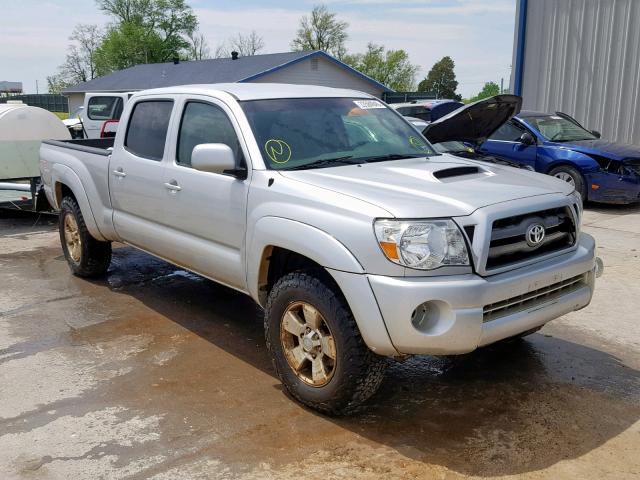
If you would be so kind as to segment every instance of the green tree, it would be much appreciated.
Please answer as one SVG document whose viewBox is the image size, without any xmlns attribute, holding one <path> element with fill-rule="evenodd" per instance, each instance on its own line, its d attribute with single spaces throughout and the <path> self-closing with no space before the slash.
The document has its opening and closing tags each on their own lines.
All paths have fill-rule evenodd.
<svg viewBox="0 0 640 480">
<path fill-rule="evenodd" d="M 385 46 L 369 43 L 365 54 L 345 55 L 344 61 L 357 70 L 380 82 L 392 89 L 400 91 L 408 91 L 413 90 L 415 83 L 415 77 L 419 67 L 410 63 L 408 54 L 403 50 L 389 50 L 385 52 Z"/>
<path fill-rule="evenodd" d="M 185 0 L 97 0 L 98 7 L 113 19 L 98 50 L 98 69 L 100 75 L 142 63 L 166 62 L 176 58 L 188 58 L 193 56 L 193 46 L 190 40 L 197 28 L 197 19 L 191 8 L 186 4 Z"/>
<path fill-rule="evenodd" d="M 296 35 L 291 44 L 292 51 L 322 50 L 340 59 L 346 55 L 346 50 L 345 43 L 348 37 L 347 31 L 348 23 L 337 19 L 336 13 L 330 13 L 326 6 L 322 5 L 315 5 L 309 17 L 303 16 L 300 21 L 300 25 Z"/>
<path fill-rule="evenodd" d="M 483 87 L 481 91 L 475 96 L 469 99 L 469 102 L 473 102 L 500 94 L 500 89 L 499 85 L 495 82 L 486 82 Z"/>
<path fill-rule="evenodd" d="M 454 69 L 455 65 L 451 57 L 447 56 L 436 62 L 428 73 L 425 79 L 420 82 L 418 86 L 418 91 L 423 92 L 430 92 L 436 95 L 437 98 L 448 98 L 456 100 L 460 100 L 461 96 L 456 93 L 458 83 L 456 80 Z"/>
</svg>

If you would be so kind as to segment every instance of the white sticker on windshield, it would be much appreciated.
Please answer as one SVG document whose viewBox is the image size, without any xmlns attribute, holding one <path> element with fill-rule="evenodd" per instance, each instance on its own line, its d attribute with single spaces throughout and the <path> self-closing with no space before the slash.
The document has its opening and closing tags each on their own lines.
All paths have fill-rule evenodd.
<svg viewBox="0 0 640 480">
<path fill-rule="evenodd" d="M 563 118 L 559 116 L 553 116 L 553 115 L 549 117 L 552 119 L 556 120 L 560 120 Z"/>
<path fill-rule="evenodd" d="M 366 109 L 385 108 L 385 107 L 380 101 L 374 100 L 354 100 L 354 102 L 358 107 L 362 109 Z"/>
</svg>

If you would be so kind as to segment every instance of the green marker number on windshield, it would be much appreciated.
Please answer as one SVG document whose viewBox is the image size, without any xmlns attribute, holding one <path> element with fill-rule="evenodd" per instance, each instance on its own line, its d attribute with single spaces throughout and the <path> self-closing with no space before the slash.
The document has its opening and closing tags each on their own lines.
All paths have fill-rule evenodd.
<svg viewBox="0 0 640 480">
<path fill-rule="evenodd" d="M 292 152 L 291 153 L 291 148 L 285 141 L 277 139 L 270 139 L 265 143 L 264 148 L 265 152 L 269 159 L 275 163 L 282 164 L 286 163 L 290 160 Z"/>
<path fill-rule="evenodd" d="M 414 148 L 418 150 L 426 150 L 427 148 L 426 144 L 418 138 L 414 136 L 410 136 L 408 139 L 410 145 Z"/>
</svg>

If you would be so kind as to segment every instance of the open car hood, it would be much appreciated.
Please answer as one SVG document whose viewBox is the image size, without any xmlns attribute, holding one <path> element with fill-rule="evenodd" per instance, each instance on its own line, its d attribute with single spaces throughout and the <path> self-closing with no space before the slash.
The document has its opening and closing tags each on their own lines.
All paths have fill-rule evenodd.
<svg viewBox="0 0 640 480">
<path fill-rule="evenodd" d="M 497 95 L 459 108 L 431 123 L 422 132 L 431 143 L 439 143 L 449 141 L 460 141 L 480 145 L 503 124 L 519 112 L 522 104 L 522 98 L 515 95 Z"/>
</svg>

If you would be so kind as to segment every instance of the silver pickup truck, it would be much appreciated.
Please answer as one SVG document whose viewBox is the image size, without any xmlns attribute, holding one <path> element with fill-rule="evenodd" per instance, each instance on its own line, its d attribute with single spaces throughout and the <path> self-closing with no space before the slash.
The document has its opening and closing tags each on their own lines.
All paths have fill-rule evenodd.
<svg viewBox="0 0 640 480">
<path fill-rule="evenodd" d="M 581 199 L 566 182 L 528 171 L 436 153 L 422 134 L 380 100 L 360 92 L 320 87 L 270 84 L 219 84 L 150 90 L 134 94 L 125 107 L 115 139 L 44 142 L 41 149 L 41 171 L 49 202 L 60 210 L 59 223 L 62 248 L 73 274 L 87 278 L 105 274 L 110 266 L 111 242 L 124 242 L 251 296 L 264 310 L 265 339 L 278 376 L 292 395 L 303 403 L 326 413 L 350 413 L 376 391 L 383 377 L 386 358 L 418 354 L 450 355 L 466 353 L 484 345 L 530 333 L 554 318 L 586 306 L 592 298 L 595 274 L 594 239 L 580 230 L 582 211 Z M 509 118 L 520 108 L 508 97 L 494 97 L 486 110 Z"/>
</svg>

